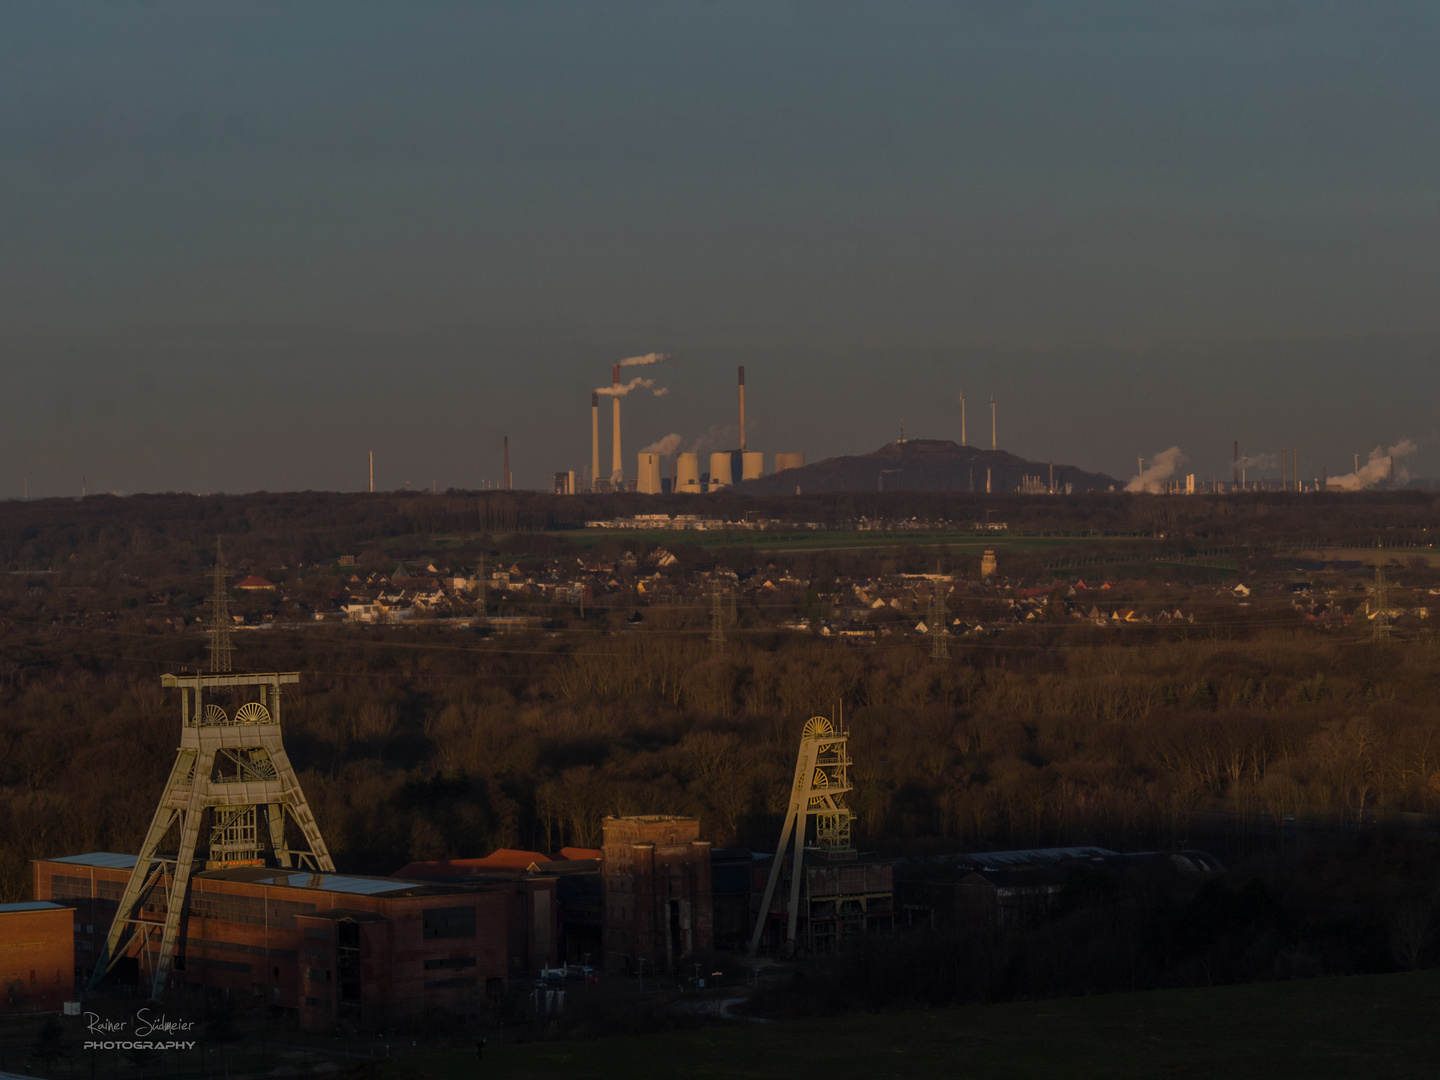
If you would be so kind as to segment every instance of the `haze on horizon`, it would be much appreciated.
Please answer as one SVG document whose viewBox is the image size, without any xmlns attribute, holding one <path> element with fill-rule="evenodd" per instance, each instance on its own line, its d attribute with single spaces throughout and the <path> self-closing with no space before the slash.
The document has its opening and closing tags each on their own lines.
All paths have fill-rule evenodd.
<svg viewBox="0 0 1440 1080">
<path fill-rule="evenodd" d="M 654 374 L 667 393 L 625 399 L 625 457 L 670 432 L 721 449 L 734 444 L 735 365 L 746 364 L 750 448 L 824 456 L 866 452 L 897 436 L 959 438 L 958 392 L 968 395 L 970 442 L 987 441 L 986 402 L 999 399 L 1001 448 L 1130 478 L 1136 461 L 1177 445 L 1200 476 L 1228 476 L 1232 439 L 1251 455 L 1298 447 L 1302 477 L 1350 471 L 1353 455 L 1412 438 L 1411 474 L 1440 475 L 1437 242 L 1440 238 L 1440 11 L 1433 4 L 845 3 L 126 5 L 60 2 L 0 7 L 0 340 L 0 497 L 101 491 L 364 488 L 366 450 L 376 451 L 377 487 L 472 487 L 499 479 L 501 435 L 509 434 L 517 486 L 544 487 L 551 472 L 589 462 L 589 396 L 621 358 L 656 351 L 677 358 Z"/>
</svg>

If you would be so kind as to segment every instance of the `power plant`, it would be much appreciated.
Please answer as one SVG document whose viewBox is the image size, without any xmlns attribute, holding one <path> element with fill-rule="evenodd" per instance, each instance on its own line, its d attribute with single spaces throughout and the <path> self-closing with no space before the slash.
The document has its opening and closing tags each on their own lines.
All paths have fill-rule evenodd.
<svg viewBox="0 0 1440 1080">
<path fill-rule="evenodd" d="M 636 386 L 652 387 L 654 379 L 635 379 L 621 384 L 621 367 L 658 363 L 669 358 L 653 352 L 612 365 L 611 384 L 591 392 L 591 458 L 589 491 L 597 493 L 628 490 L 643 494 L 680 493 L 699 494 L 725 490 L 737 484 L 764 477 L 764 454 L 747 448 L 746 423 L 745 368 L 738 366 L 738 448 L 732 451 L 710 451 L 707 471 L 703 471 L 700 451 L 678 453 L 679 435 L 672 435 L 638 453 L 635 479 L 627 480 L 623 473 L 620 399 Z M 612 397 L 612 459 L 608 477 L 601 474 L 600 455 L 599 398 L 603 395 Z M 805 466 L 805 453 L 775 453 L 773 473 Z M 561 483 L 559 472 L 553 490 L 575 492 L 583 489 L 573 481 Z M 667 488 L 661 457 L 672 456 L 671 478 Z M 654 390 L 657 397 L 665 393 L 664 387 Z"/>
</svg>

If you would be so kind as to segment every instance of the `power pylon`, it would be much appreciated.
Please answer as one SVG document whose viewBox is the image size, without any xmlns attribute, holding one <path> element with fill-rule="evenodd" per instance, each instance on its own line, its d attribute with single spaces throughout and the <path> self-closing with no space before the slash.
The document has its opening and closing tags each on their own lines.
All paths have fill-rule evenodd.
<svg viewBox="0 0 1440 1080">
<path fill-rule="evenodd" d="M 225 586 L 226 576 L 220 538 L 217 537 L 217 551 L 212 600 L 212 618 L 209 632 L 211 640 L 209 645 L 211 673 L 229 673 L 232 669 L 233 647 L 230 640 L 230 617 L 228 611 L 228 593 Z"/>
<path fill-rule="evenodd" d="M 946 617 L 943 599 L 940 591 L 941 585 L 938 579 L 932 583 L 932 592 L 929 609 L 928 629 L 932 641 L 931 658 L 937 660 L 948 659 L 948 628 L 945 623 Z"/>
<path fill-rule="evenodd" d="M 1371 615 L 1372 635 L 1377 640 L 1387 638 L 1390 633 L 1388 598 L 1388 584 L 1384 570 L 1384 555 L 1377 543 L 1377 556 L 1374 592 L 1374 610 Z"/>
<path fill-rule="evenodd" d="M 273 865 L 333 873 L 334 865 L 282 743 L 280 731 L 281 686 L 299 682 L 298 673 L 163 675 L 162 686 L 180 689 L 182 730 L 177 756 L 90 980 L 92 990 L 121 957 L 133 953 L 150 961 L 153 1000 L 162 996 L 173 960 L 182 916 L 189 908 L 189 883 L 194 869 Z M 218 704 L 201 701 L 208 690 L 256 687 L 259 699 L 241 703 L 231 716 Z M 287 818 L 297 825 L 304 847 L 291 848 L 286 837 Z M 262 805 L 268 829 L 263 837 L 257 823 Z"/>
<path fill-rule="evenodd" d="M 714 655 L 718 656 L 723 653 L 725 644 L 724 623 L 723 594 L 717 580 L 712 587 L 712 597 L 711 614 L 712 630 L 709 639 Z"/>
<path fill-rule="evenodd" d="M 836 730 L 828 717 L 816 716 L 807 721 L 803 729 L 787 814 L 760 907 L 748 954 L 756 956 L 784 860 L 784 852 L 793 830 L 794 836 L 787 932 L 785 947 L 787 952 L 793 951 L 797 930 L 802 878 L 802 862 L 808 823 L 812 816 L 816 822 L 816 847 L 828 858 L 853 858 L 855 853 L 851 839 L 852 815 L 844 796 L 852 789 L 848 779 L 847 734 Z"/>
</svg>

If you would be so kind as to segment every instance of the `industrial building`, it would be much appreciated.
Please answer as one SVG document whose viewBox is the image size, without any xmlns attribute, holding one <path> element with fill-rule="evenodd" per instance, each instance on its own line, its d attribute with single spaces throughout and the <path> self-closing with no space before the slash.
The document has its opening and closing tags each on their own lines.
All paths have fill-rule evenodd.
<svg viewBox="0 0 1440 1080">
<path fill-rule="evenodd" d="M 4 993 L 0 1007 L 13 1014 L 60 1012 L 64 1003 L 73 998 L 75 990 L 73 912 L 67 907 L 43 900 L 0 905 L 0 988 Z"/>
<path fill-rule="evenodd" d="M 757 951 L 784 953 L 788 939 L 812 953 L 835 953 L 846 941 L 862 934 L 889 934 L 895 927 L 894 860 L 855 856 L 848 859 L 832 859 L 816 848 L 807 853 L 811 861 L 803 861 L 798 910 L 793 935 L 788 935 L 789 901 L 793 887 L 793 857 L 788 854 L 781 855 L 780 886 L 757 928 Z M 756 910 L 761 910 L 765 882 L 775 857 L 756 860 L 752 880 L 752 901 Z"/>
<path fill-rule="evenodd" d="M 475 1015 L 487 995 L 500 994 L 509 975 L 530 973 L 555 962 L 559 915 L 554 877 L 532 877 L 524 881 L 451 884 L 259 867 L 239 867 L 198 872 L 192 879 L 187 916 L 174 956 L 172 981 L 241 997 L 295 1014 L 302 1029 L 327 1030 L 343 1019 L 371 1025 L 437 1010 L 458 1015 Z M 87 978 L 114 919 L 136 858 L 102 852 L 34 862 L 35 896 L 67 906 L 64 929 L 75 950 L 77 977 Z M 133 955 L 121 958 L 122 979 L 144 979 L 150 975 L 167 906 L 163 890 L 156 889 L 143 898 L 142 913 L 149 921 Z"/>
<path fill-rule="evenodd" d="M 700 819 L 663 815 L 608 817 L 603 822 L 602 866 L 604 967 L 611 972 L 668 971 L 674 971 L 682 958 L 711 951 L 714 945 L 710 842 L 700 839 Z"/>
</svg>

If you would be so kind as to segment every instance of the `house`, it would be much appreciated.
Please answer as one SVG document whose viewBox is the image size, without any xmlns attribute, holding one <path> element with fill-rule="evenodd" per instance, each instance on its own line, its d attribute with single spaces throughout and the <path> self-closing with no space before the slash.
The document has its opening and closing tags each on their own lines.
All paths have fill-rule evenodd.
<svg viewBox="0 0 1440 1080">
<path fill-rule="evenodd" d="M 235 588 L 251 592 L 268 591 L 274 591 L 276 587 L 272 582 L 257 576 L 252 575 L 245 578 L 236 584 Z"/>
</svg>

